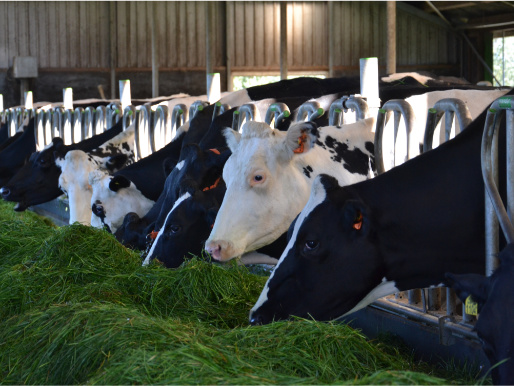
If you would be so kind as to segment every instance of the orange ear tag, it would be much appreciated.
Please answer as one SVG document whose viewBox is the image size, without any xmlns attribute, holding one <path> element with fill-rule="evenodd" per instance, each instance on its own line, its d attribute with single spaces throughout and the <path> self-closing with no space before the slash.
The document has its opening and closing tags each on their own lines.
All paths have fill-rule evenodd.
<svg viewBox="0 0 514 386">
<path fill-rule="evenodd" d="M 217 149 L 213 148 L 208 150 L 210 150 L 210 151 L 218 155 L 220 155 L 220 151 Z"/>
<path fill-rule="evenodd" d="M 300 146 L 296 149 L 292 151 L 297 154 L 305 152 L 304 151 L 304 144 L 307 140 L 307 136 L 306 134 L 302 134 L 298 139 L 298 146 Z"/>
<path fill-rule="evenodd" d="M 156 231 L 152 231 L 149 235 L 152 240 L 155 240 L 158 234 L 158 232 Z"/>
<path fill-rule="evenodd" d="M 359 230 L 362 228 L 363 222 L 363 217 L 361 213 L 359 212 L 352 226 L 354 229 Z"/>
</svg>

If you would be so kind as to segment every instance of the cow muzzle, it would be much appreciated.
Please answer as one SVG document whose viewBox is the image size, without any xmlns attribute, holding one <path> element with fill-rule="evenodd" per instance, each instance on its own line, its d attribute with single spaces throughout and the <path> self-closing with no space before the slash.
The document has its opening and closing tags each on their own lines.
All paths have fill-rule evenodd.
<svg viewBox="0 0 514 386">
<path fill-rule="evenodd" d="M 222 261 L 228 261 L 237 256 L 235 253 L 233 244 L 231 242 L 223 240 L 215 240 L 206 242 L 205 249 L 215 260 Z"/>
</svg>

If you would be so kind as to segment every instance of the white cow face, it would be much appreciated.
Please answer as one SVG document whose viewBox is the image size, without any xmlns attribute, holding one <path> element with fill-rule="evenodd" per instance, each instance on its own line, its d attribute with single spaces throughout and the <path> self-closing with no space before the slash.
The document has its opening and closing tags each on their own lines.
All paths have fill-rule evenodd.
<svg viewBox="0 0 514 386">
<path fill-rule="evenodd" d="M 92 192 L 91 187 L 88 182 L 88 176 L 90 172 L 102 166 L 99 159 L 88 154 L 80 150 L 73 150 L 66 153 L 65 158 L 56 158 L 56 165 L 61 168 L 61 173 L 59 177 L 59 188 L 66 193 L 68 198 L 70 213 L 70 218 L 69 223 L 79 222 L 85 225 L 90 225 L 91 215 L 91 208 L 90 204 Z"/>
<path fill-rule="evenodd" d="M 302 208 L 308 195 L 310 185 L 302 171 L 303 167 L 299 163 L 306 162 L 305 155 L 313 146 L 318 132 L 312 123 L 304 123 L 293 125 L 287 133 L 271 129 L 268 125 L 260 122 L 247 122 L 243 127 L 243 135 L 228 129 L 225 133 L 227 142 L 232 152 L 223 170 L 223 177 L 227 187 L 227 191 L 211 234 L 206 244 L 206 248 L 213 257 L 220 260 L 228 260 L 245 252 L 257 249 L 270 243 L 281 235 L 290 223 L 284 226 L 284 221 L 290 221 Z"/>
<path fill-rule="evenodd" d="M 341 185 L 347 185 L 367 179 L 373 158 L 374 118 L 369 118 L 340 127 L 328 127 L 316 128 L 313 123 L 305 122 L 295 124 L 290 127 L 287 133 L 273 130 L 264 123 L 250 122 L 244 125 L 242 135 L 229 129 L 225 132 L 228 145 L 232 152 L 224 167 L 223 174 L 227 190 L 209 238 L 206 243 L 206 250 L 217 260 L 225 261 L 270 244 L 286 231 L 295 217 L 302 209 L 308 200 L 313 179 L 322 172 L 336 177 Z"/>
<path fill-rule="evenodd" d="M 92 195 L 90 201 L 90 206 L 93 210 L 91 217 L 91 225 L 100 228 L 107 226 L 113 234 L 122 224 L 125 215 L 130 212 L 134 212 L 141 217 L 145 215 L 151 208 L 154 204 L 154 201 L 150 200 L 143 195 L 131 181 L 124 179 L 123 183 L 112 183 L 113 176 L 98 170 L 89 173 L 89 182 L 92 188 Z M 121 179 L 117 176 L 117 180 Z"/>
</svg>

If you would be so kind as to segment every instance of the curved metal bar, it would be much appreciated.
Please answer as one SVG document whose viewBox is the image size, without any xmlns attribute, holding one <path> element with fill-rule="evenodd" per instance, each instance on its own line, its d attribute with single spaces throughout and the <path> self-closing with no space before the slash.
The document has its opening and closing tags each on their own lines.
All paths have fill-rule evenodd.
<svg viewBox="0 0 514 386">
<path fill-rule="evenodd" d="M 171 124 L 170 115 L 168 107 L 164 105 L 159 105 L 156 109 L 154 115 L 154 128 L 151 132 L 150 141 L 153 149 L 161 148 L 169 142 L 166 137 L 169 132 L 170 140 L 175 136 L 176 130 Z M 156 131 L 159 135 L 158 147 L 156 143 L 155 138 Z"/>
<path fill-rule="evenodd" d="M 171 124 L 172 128 L 178 129 L 181 126 L 188 120 L 188 115 L 187 106 L 184 104 L 176 104 L 172 110 L 171 115 Z"/>
<path fill-rule="evenodd" d="M 143 158 L 141 147 L 141 136 L 146 137 L 146 146 L 150 138 L 150 134 L 149 133 L 150 129 L 151 107 L 147 105 L 141 105 L 136 108 L 136 115 L 135 136 L 136 156 L 137 160 Z M 148 152 L 148 145 L 146 150 Z"/>
<path fill-rule="evenodd" d="M 99 106 L 96 108 L 96 112 L 95 116 L 96 118 L 93 126 L 93 130 L 92 135 L 94 135 L 102 133 L 107 129 L 107 107 L 105 106 Z"/>
<path fill-rule="evenodd" d="M 82 124 L 82 136 L 84 139 L 88 138 L 92 136 L 95 130 L 94 129 L 95 109 L 92 107 L 87 107 L 84 111 L 83 115 Z"/>
<path fill-rule="evenodd" d="M 63 117 L 64 109 L 61 107 L 56 107 L 53 109 L 52 116 L 52 138 L 55 137 L 59 137 L 63 139 L 64 141 L 63 124 Z"/>
<path fill-rule="evenodd" d="M 79 141 L 83 141 L 85 139 L 83 127 L 84 127 L 84 118 L 85 120 L 84 109 L 81 107 L 76 107 L 74 110 L 74 126 L 73 130 L 76 136 L 77 135 L 79 139 Z"/>
<path fill-rule="evenodd" d="M 350 97 L 346 96 L 345 96 L 333 102 L 330 107 L 329 112 L 329 126 L 337 126 L 341 125 L 341 122 L 342 114 L 345 108 L 344 105 L 344 101 Z"/>
<path fill-rule="evenodd" d="M 239 110 L 235 110 L 233 113 L 232 127 L 231 125 L 232 130 L 237 131 L 238 131 L 239 127 L 239 117 L 240 113 Z"/>
<path fill-rule="evenodd" d="M 365 119 L 368 115 L 368 107 L 367 103 L 363 98 L 352 95 L 343 102 L 345 110 L 350 109 L 351 111 L 355 111 L 356 115 L 356 120 Z"/>
<path fill-rule="evenodd" d="M 382 174 L 386 171 L 383 158 L 383 146 L 382 146 L 384 130 L 391 113 L 394 113 L 394 139 L 393 146 L 396 147 L 396 141 L 401 117 L 403 117 L 407 134 L 407 149 L 406 160 L 410 159 L 414 153 L 411 149 L 416 145 L 411 134 L 414 126 L 414 114 L 412 108 L 409 103 L 403 100 L 395 99 L 385 103 L 378 113 L 377 118 L 375 137 L 375 162 L 378 174 Z M 396 164 L 396 160 L 394 160 L 394 164 Z M 393 168 L 395 165 L 391 165 Z"/>
<path fill-rule="evenodd" d="M 286 104 L 281 102 L 277 102 L 270 105 L 266 113 L 264 121 L 270 126 L 274 119 L 274 127 L 277 127 L 280 123 L 282 121 L 290 116 L 290 112 L 289 108 Z"/>
<path fill-rule="evenodd" d="M 199 111 L 202 111 L 205 107 L 209 106 L 209 102 L 204 101 L 200 100 L 197 100 L 190 105 L 189 110 L 189 119 L 193 119 Z"/>
<path fill-rule="evenodd" d="M 14 126 L 15 132 L 11 134 L 11 136 L 22 129 L 26 111 L 24 107 L 19 107 L 15 109 L 15 113 L 14 118 L 15 116 Z"/>
<path fill-rule="evenodd" d="M 122 117 L 123 112 L 120 104 L 116 102 L 111 102 L 107 107 L 107 118 L 106 122 L 107 124 L 106 129 L 109 129 L 115 125 Z"/>
<path fill-rule="evenodd" d="M 246 121 L 250 121 L 260 120 L 260 116 L 259 112 L 257 108 L 254 104 L 250 103 L 246 104 L 244 104 L 240 106 L 238 110 L 239 112 L 239 118 L 237 126 L 237 131 L 241 132 L 243 123 L 246 119 Z"/>
<path fill-rule="evenodd" d="M 134 106 L 130 105 L 126 107 L 125 108 L 123 112 L 122 122 L 123 130 L 124 131 L 131 125 L 135 118 L 136 114 L 136 109 Z"/>
<path fill-rule="evenodd" d="M 229 110 L 230 110 L 230 106 L 227 104 L 223 104 L 219 101 L 215 103 L 213 113 L 213 119 L 217 116 Z"/>
<path fill-rule="evenodd" d="M 496 152 L 497 144 L 493 144 L 503 117 L 503 110 L 514 110 L 514 99 L 510 97 L 498 99 L 493 103 L 488 111 L 483 135 L 481 152 L 482 170 L 485 186 L 492 203 L 502 229 L 508 243 L 514 242 L 514 228 L 508 215 L 498 191 L 496 179 L 497 179 L 497 169 L 494 164 L 496 160 L 491 157 L 491 151 Z M 512 166 L 508 162 L 507 169 L 507 197 L 512 197 L 511 193 L 513 188 L 511 185 L 512 181 L 510 170 Z M 509 143 L 509 136 L 513 135 L 514 127 L 514 119 L 512 113 L 508 119 L 507 130 L 507 143 Z M 509 154 L 513 149 L 508 146 L 507 151 L 508 161 L 511 161 Z M 511 208 L 514 203 L 510 203 Z"/>
<path fill-rule="evenodd" d="M 304 103 L 299 107 L 296 119 L 297 122 L 308 120 L 306 121 L 312 121 L 320 117 L 324 114 L 325 110 L 321 106 L 319 102 L 313 101 L 309 101 Z"/>
<path fill-rule="evenodd" d="M 67 109 L 65 109 L 63 113 L 63 135 L 64 143 L 67 145 L 75 143 L 74 133 L 73 126 L 74 117 L 73 116 L 73 110 Z"/>
<path fill-rule="evenodd" d="M 435 107 L 429 109 L 427 115 L 427 121 L 425 129 L 423 148 L 423 152 L 433 149 L 433 137 L 435 130 L 443 115 L 445 115 L 445 130 L 441 132 L 440 139 L 440 143 L 450 140 L 451 131 L 453 124 L 454 115 L 459 123 L 460 131 L 464 130 L 472 121 L 472 117 L 466 104 L 458 98 L 446 98 L 438 101 L 434 106 Z"/>
</svg>

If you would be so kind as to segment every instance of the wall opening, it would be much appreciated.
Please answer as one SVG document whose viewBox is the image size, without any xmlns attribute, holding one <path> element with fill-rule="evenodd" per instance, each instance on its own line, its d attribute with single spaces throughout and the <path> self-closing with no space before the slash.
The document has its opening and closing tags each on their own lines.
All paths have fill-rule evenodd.
<svg viewBox="0 0 514 386">
<path fill-rule="evenodd" d="M 502 31 L 494 34 L 493 41 L 493 71 L 496 78 L 505 86 L 514 86 L 514 31 Z"/>
<path fill-rule="evenodd" d="M 235 91 L 250 87 L 262 85 L 280 81 L 280 75 L 258 75 L 248 74 L 246 75 L 243 74 L 239 75 L 234 75 L 232 78 L 233 90 Z M 327 78 L 327 74 L 321 74 L 292 74 L 288 76 L 288 79 L 292 79 L 302 77 L 313 77 L 323 79 Z"/>
</svg>

